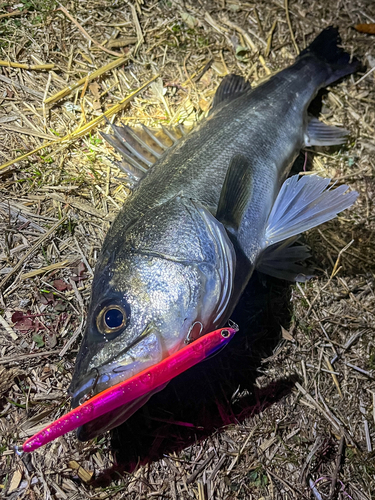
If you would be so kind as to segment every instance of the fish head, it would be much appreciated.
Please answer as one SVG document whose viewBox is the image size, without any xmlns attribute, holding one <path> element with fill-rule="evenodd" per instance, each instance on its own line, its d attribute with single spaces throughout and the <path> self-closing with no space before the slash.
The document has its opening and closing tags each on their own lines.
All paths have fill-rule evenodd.
<svg viewBox="0 0 375 500">
<path fill-rule="evenodd" d="M 160 361 L 180 348 L 188 334 L 189 325 L 193 322 L 197 314 L 195 303 L 199 300 L 191 296 L 190 284 L 194 289 L 199 276 L 199 271 L 180 264 L 155 257 L 134 254 L 126 257 L 119 255 L 112 265 L 94 281 L 85 334 L 76 362 L 75 372 L 70 389 L 73 397 L 72 405 L 75 407 L 84 400 Z"/>
<path fill-rule="evenodd" d="M 163 208 L 169 215 L 168 223 L 164 223 L 162 218 L 155 223 L 156 214 L 149 214 L 147 219 L 139 220 L 123 238 L 122 244 L 105 244 L 94 277 L 85 333 L 77 359 L 70 390 L 73 409 L 91 397 L 157 363 L 178 350 L 195 337 L 215 329 L 223 319 L 231 292 L 235 256 L 232 245 L 220 223 L 204 209 L 197 207 L 189 200 L 177 199 L 178 209 L 170 204 Z M 181 210 L 186 227 L 180 232 L 176 230 L 181 222 Z"/>
</svg>

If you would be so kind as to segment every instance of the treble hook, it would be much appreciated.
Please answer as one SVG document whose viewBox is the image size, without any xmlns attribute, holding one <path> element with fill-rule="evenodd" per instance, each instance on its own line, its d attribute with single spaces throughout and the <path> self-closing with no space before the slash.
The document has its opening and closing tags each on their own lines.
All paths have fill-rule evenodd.
<svg viewBox="0 0 375 500">
<path fill-rule="evenodd" d="M 199 324 L 200 326 L 201 327 L 198 335 L 197 338 L 199 338 L 204 328 L 203 324 L 199 321 L 198 320 L 193 323 L 188 332 L 188 334 L 184 342 L 186 344 L 188 344 L 192 342 L 191 335 L 192 331 L 196 324 Z"/>
<path fill-rule="evenodd" d="M 92 386 L 89 392 L 85 395 L 79 400 L 79 405 L 81 405 L 85 402 L 92 398 L 94 394 L 95 389 L 98 383 L 100 377 L 100 373 L 99 371 L 95 366 L 91 371 L 97 372 L 97 373 L 93 381 Z"/>
</svg>

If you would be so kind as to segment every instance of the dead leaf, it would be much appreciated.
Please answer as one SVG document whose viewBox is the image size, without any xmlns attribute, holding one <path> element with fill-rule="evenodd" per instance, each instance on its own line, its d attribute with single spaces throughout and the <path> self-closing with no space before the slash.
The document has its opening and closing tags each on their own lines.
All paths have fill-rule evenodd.
<svg viewBox="0 0 375 500">
<path fill-rule="evenodd" d="M 82 277 L 83 273 L 86 271 L 86 267 L 84 263 L 82 261 L 78 264 L 77 271 L 77 275 L 80 277 Z"/>
<path fill-rule="evenodd" d="M 282 337 L 286 340 L 293 342 L 295 342 L 295 341 L 294 337 L 290 334 L 290 332 L 281 326 Z"/>
<path fill-rule="evenodd" d="M 87 471 L 82 467 L 76 461 L 72 460 L 68 464 L 71 469 L 76 470 L 78 475 L 80 479 L 87 483 L 91 480 L 93 473 L 94 472 L 89 472 Z"/>
<path fill-rule="evenodd" d="M 33 329 L 33 319 L 25 317 L 21 320 L 15 323 L 15 328 L 21 332 L 26 332 L 32 329 Z"/>
<path fill-rule="evenodd" d="M 21 481 L 22 477 L 22 473 L 18 470 L 16 470 L 13 475 L 11 480 L 9 488 L 7 493 L 9 494 L 15 491 L 18 487 Z"/>
<path fill-rule="evenodd" d="M 355 29 L 359 32 L 369 34 L 375 34 L 375 23 L 366 23 L 362 24 L 359 24 L 355 25 Z"/>
<path fill-rule="evenodd" d="M 53 349 L 57 344 L 57 338 L 55 334 L 53 333 L 54 334 L 47 335 L 45 338 L 45 342 L 48 349 Z"/>
<path fill-rule="evenodd" d="M 13 323 L 16 323 L 23 320 L 24 316 L 24 313 L 21 311 L 15 311 L 12 315 L 11 319 Z"/>
<path fill-rule="evenodd" d="M 72 288 L 73 287 L 69 284 L 60 279 L 53 281 L 53 286 L 59 291 L 71 290 Z"/>
<path fill-rule="evenodd" d="M 200 84 L 204 87 L 202 88 L 206 88 L 211 84 L 212 76 L 212 71 L 211 69 L 207 71 L 206 72 L 200 79 Z"/>
<path fill-rule="evenodd" d="M 96 100 L 99 100 L 100 96 L 100 91 L 99 93 L 100 88 L 98 83 L 96 82 L 94 82 L 90 84 L 89 87 L 90 90 Z"/>
<path fill-rule="evenodd" d="M 138 40 L 137 37 L 123 37 L 125 38 L 120 38 L 113 40 L 109 40 L 107 44 L 107 48 L 120 48 L 125 47 L 129 45 L 137 43 Z"/>
<path fill-rule="evenodd" d="M 212 65 L 211 67 L 215 72 L 217 74 L 220 76 L 225 76 L 227 73 L 225 66 L 220 62 L 215 60 Z"/>
<path fill-rule="evenodd" d="M 246 62 L 248 60 L 249 56 L 249 49 L 246 47 L 241 45 L 237 45 L 235 51 L 235 55 L 238 60 L 242 62 Z"/>
<path fill-rule="evenodd" d="M 44 293 L 43 291 L 43 293 L 39 295 L 40 302 L 45 305 L 47 305 L 55 302 L 55 298 L 52 292 Z"/>
<path fill-rule="evenodd" d="M 190 29 L 194 29 L 198 24 L 198 20 L 194 17 L 187 13 L 183 13 L 182 12 L 181 17 L 184 22 Z"/>
<path fill-rule="evenodd" d="M 199 105 L 202 110 L 203 111 L 207 111 L 209 109 L 210 105 L 210 104 L 206 99 L 202 98 L 199 101 Z"/>
<path fill-rule="evenodd" d="M 94 82 L 89 85 L 89 88 L 94 97 L 94 99 L 92 103 L 94 110 L 98 110 L 101 109 L 100 96 L 100 91 L 99 93 L 100 87 L 97 82 Z"/>
</svg>

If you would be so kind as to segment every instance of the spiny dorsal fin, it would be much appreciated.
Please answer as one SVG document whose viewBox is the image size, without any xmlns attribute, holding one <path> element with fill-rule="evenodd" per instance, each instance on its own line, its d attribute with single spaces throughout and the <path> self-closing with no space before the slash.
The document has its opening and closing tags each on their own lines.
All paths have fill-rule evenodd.
<svg viewBox="0 0 375 500">
<path fill-rule="evenodd" d="M 235 232 L 237 231 L 240 225 L 247 206 L 248 200 L 250 199 L 252 187 L 252 178 L 253 174 L 250 161 L 246 156 L 240 154 L 233 156 L 226 175 L 220 197 L 216 217 L 226 228 Z"/>
<path fill-rule="evenodd" d="M 210 114 L 220 105 L 225 102 L 230 102 L 251 89 L 251 85 L 242 76 L 231 74 L 224 77 L 219 86 L 215 94 Z"/>
<path fill-rule="evenodd" d="M 124 158 L 121 162 L 116 162 L 117 167 L 127 173 L 136 180 L 141 178 L 146 174 L 148 170 L 169 148 L 177 144 L 184 135 L 183 127 L 176 128 L 171 131 L 164 127 L 152 131 L 142 124 L 142 128 L 134 129 L 124 124 L 121 126 L 111 124 L 113 135 L 106 134 L 101 132 L 102 137 Z"/>
</svg>

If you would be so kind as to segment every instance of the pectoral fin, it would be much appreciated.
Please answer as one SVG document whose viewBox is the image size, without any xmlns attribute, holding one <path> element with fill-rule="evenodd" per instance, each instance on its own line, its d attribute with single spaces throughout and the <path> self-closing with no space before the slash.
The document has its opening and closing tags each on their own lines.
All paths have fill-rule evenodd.
<svg viewBox="0 0 375 500">
<path fill-rule="evenodd" d="M 310 117 L 307 130 L 305 136 L 305 146 L 326 146 L 339 145 L 345 143 L 350 132 L 344 128 L 341 128 L 325 124 L 314 117 Z"/>
<path fill-rule="evenodd" d="M 252 170 L 250 160 L 243 155 L 239 154 L 232 158 L 230 165 L 228 169 L 221 193 L 217 211 L 216 217 L 227 229 L 233 233 L 237 232 L 246 210 L 248 201 L 251 196 L 251 192 L 253 188 L 252 179 Z"/>
<path fill-rule="evenodd" d="M 315 175 L 299 177 L 297 175 L 287 179 L 283 185 L 274 204 L 268 220 L 268 223 L 262 244 L 264 251 L 259 260 L 257 267 L 271 275 L 288 279 L 300 274 L 302 267 L 297 263 L 308 257 L 308 251 L 303 247 L 292 247 L 292 238 L 304 232 L 332 219 L 340 212 L 350 207 L 357 199 L 358 193 L 354 191 L 348 191 L 348 185 L 343 185 L 333 189 L 329 187 L 330 179 L 325 179 Z M 280 245 L 280 241 L 285 243 Z"/>
<path fill-rule="evenodd" d="M 333 189 L 329 187 L 331 180 L 314 175 L 300 177 L 296 175 L 287 179 L 282 186 L 269 217 L 264 240 L 265 247 L 290 238 L 332 219 L 340 212 L 350 207 L 356 200 L 359 194 L 355 191 L 348 191 L 349 187 L 345 184 Z"/>
</svg>

